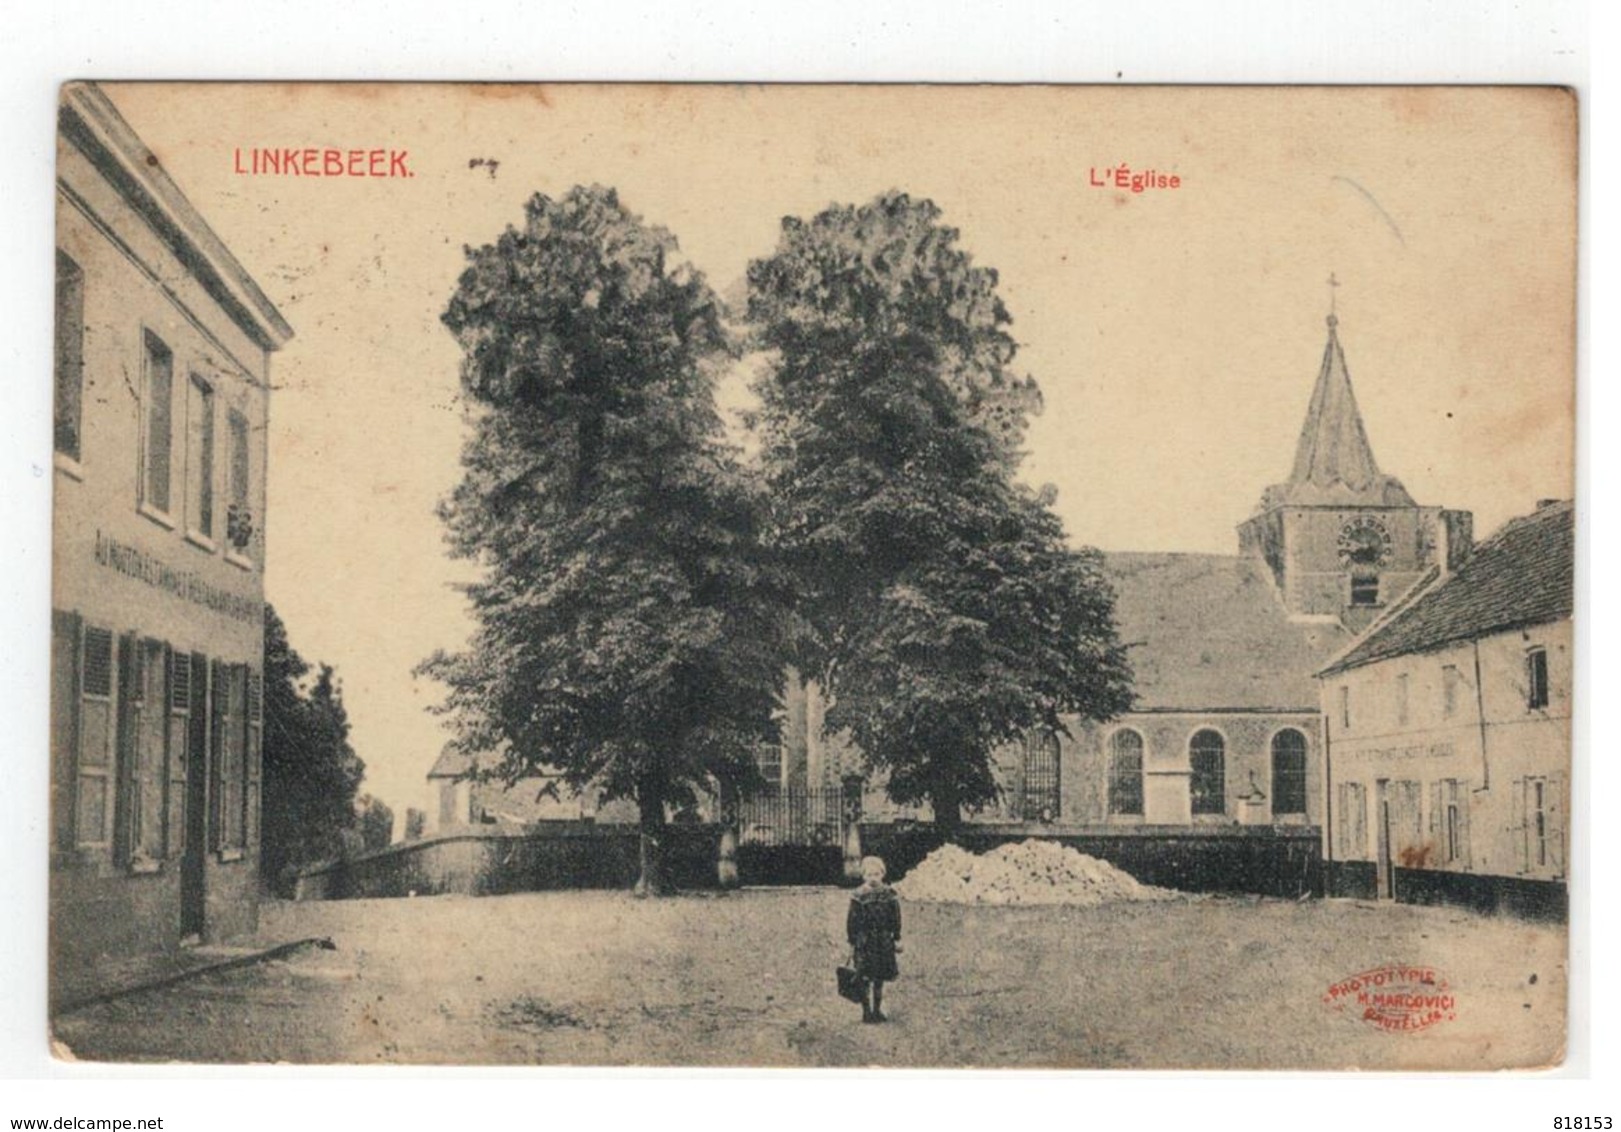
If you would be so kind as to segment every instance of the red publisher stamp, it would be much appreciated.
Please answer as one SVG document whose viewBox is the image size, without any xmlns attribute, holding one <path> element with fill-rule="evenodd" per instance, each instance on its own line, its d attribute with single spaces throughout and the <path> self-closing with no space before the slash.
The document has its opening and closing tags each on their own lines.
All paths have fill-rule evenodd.
<svg viewBox="0 0 1621 1132">
<path fill-rule="evenodd" d="M 1412 1033 L 1428 1029 L 1438 1024 L 1455 1020 L 1457 1007 L 1456 997 L 1445 974 L 1432 967 L 1390 964 L 1355 974 L 1330 985 L 1322 997 L 1324 1003 L 1342 1012 L 1353 1010 L 1362 1021 L 1383 1031 Z"/>
</svg>

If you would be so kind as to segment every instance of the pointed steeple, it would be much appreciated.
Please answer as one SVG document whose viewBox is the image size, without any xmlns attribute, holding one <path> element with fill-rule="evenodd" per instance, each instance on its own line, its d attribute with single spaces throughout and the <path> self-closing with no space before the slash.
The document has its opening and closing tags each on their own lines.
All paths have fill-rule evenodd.
<svg viewBox="0 0 1621 1132">
<path fill-rule="evenodd" d="M 1308 504 L 1357 504 L 1387 506 L 1411 506 L 1415 504 L 1397 478 L 1380 473 L 1355 399 L 1343 351 L 1337 335 L 1338 316 L 1331 312 L 1327 318 L 1328 334 L 1321 366 L 1298 443 L 1290 480 L 1267 489 L 1263 507 L 1285 503 Z"/>
</svg>

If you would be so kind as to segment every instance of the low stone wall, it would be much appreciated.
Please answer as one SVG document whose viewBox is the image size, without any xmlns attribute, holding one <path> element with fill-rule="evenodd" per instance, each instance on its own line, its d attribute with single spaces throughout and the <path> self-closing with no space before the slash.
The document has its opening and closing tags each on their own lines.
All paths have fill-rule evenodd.
<svg viewBox="0 0 1621 1132">
<path fill-rule="evenodd" d="M 1394 894 L 1398 902 L 1430 905 L 1441 904 L 1466 908 L 1485 914 L 1502 914 L 1524 919 L 1562 922 L 1568 917 L 1568 890 L 1563 882 L 1427 869 L 1411 869 L 1398 866 L 1393 869 Z M 1376 899 L 1377 887 L 1376 867 L 1372 861 L 1332 862 L 1328 867 L 1328 895 L 1369 900 Z"/>
<path fill-rule="evenodd" d="M 639 838 L 634 826 L 562 822 L 540 827 L 472 827 L 390 846 L 383 850 L 309 867 L 296 873 L 291 897 L 301 900 L 396 897 L 452 893 L 482 895 L 569 888 L 631 888 L 639 873 Z M 672 882 L 683 889 L 715 886 L 718 826 L 671 826 L 665 837 L 666 865 Z"/>
<path fill-rule="evenodd" d="M 1322 894 L 1320 830 L 1309 826 L 1121 827 L 970 823 L 963 826 L 956 842 L 966 849 L 981 853 L 999 845 L 1033 838 L 1051 839 L 1120 868 L 1144 884 L 1193 892 L 1237 892 L 1289 898 Z M 862 825 L 863 852 L 884 857 L 891 880 L 899 878 L 942 843 L 938 835 L 926 826 Z"/>
<path fill-rule="evenodd" d="M 563 822 L 524 827 L 472 827 L 301 870 L 291 893 L 297 899 L 332 899 L 457 893 L 475 895 L 571 888 L 631 888 L 638 874 L 638 836 L 633 826 Z M 1109 827 L 971 823 L 961 828 L 957 842 L 974 853 L 1033 837 L 1052 839 L 1116 866 L 1144 883 L 1189 891 L 1241 892 L 1290 898 L 1323 893 L 1319 833 L 1314 827 Z M 768 847 L 744 845 L 737 850 L 740 880 L 748 885 L 844 883 L 841 850 L 833 847 Z M 666 862 L 673 884 L 686 890 L 717 887 L 718 825 L 672 825 L 666 833 Z M 942 842 L 928 825 L 862 823 L 863 852 L 883 857 L 896 881 Z"/>
</svg>

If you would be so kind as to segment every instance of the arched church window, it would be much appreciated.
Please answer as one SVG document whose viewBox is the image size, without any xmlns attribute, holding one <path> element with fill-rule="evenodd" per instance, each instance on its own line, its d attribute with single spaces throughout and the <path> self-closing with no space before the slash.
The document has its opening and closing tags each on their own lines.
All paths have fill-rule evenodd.
<svg viewBox="0 0 1621 1132">
<path fill-rule="evenodd" d="M 1056 819 L 1060 812 L 1060 744 L 1057 735 L 1050 732 L 1042 732 L 1029 738 L 1025 749 L 1021 817 L 1027 821 L 1048 821 Z"/>
<path fill-rule="evenodd" d="M 1110 740 L 1108 788 L 1108 810 L 1109 814 L 1142 815 L 1144 811 L 1143 800 L 1143 739 L 1137 732 L 1127 729 L 1114 732 Z"/>
<path fill-rule="evenodd" d="M 1306 785 L 1306 737 L 1299 731 L 1291 728 L 1279 731 L 1272 740 L 1272 789 L 1273 811 L 1275 815 L 1304 815 L 1306 811 L 1307 790 Z"/>
<path fill-rule="evenodd" d="M 1192 814 L 1225 814 L 1225 742 L 1219 733 L 1210 729 L 1202 729 L 1194 734 L 1190 742 L 1190 795 Z"/>
</svg>

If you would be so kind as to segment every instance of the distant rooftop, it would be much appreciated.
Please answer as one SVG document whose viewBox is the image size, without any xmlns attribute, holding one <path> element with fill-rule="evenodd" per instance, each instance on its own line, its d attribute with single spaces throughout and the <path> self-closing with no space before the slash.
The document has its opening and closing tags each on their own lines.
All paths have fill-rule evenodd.
<svg viewBox="0 0 1621 1132">
<path fill-rule="evenodd" d="M 1386 619 L 1376 623 L 1349 650 L 1321 671 L 1325 676 L 1392 657 L 1427 651 L 1494 633 L 1571 617 L 1574 598 L 1574 507 L 1570 501 L 1547 501 L 1531 514 L 1513 519 L 1476 547 L 1463 567 L 1410 600 Z"/>
<path fill-rule="evenodd" d="M 1318 694 L 1313 673 L 1351 638 L 1340 623 L 1291 621 L 1276 592 L 1266 565 L 1257 559 L 1223 555 L 1119 552 L 1104 554 L 1104 570 L 1116 590 L 1116 616 L 1119 635 L 1135 673 L 1136 710 L 1318 710 Z"/>
</svg>

